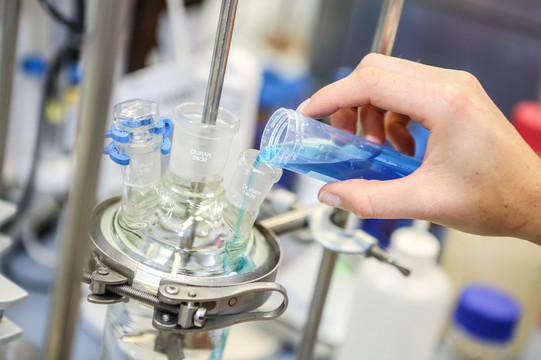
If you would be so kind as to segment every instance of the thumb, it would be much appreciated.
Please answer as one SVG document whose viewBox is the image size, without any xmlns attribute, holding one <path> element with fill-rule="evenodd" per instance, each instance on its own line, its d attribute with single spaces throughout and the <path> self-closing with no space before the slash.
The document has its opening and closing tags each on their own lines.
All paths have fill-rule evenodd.
<svg viewBox="0 0 541 360">
<path fill-rule="evenodd" d="M 318 196 L 319 201 L 328 205 L 344 209 L 352 213 L 361 218 L 380 218 L 384 219 L 401 218 L 419 218 L 423 212 L 426 213 L 427 208 L 421 208 L 423 201 L 421 201 L 423 187 L 414 174 L 410 175 L 400 179 L 383 181 L 373 180 L 354 179 L 345 181 L 327 184 L 320 189 Z"/>
</svg>

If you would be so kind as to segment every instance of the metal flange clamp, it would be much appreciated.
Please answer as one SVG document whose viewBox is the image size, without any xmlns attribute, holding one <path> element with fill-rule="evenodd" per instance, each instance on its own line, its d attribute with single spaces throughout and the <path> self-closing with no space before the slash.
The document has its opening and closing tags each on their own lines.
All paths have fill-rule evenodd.
<svg viewBox="0 0 541 360">
<path fill-rule="evenodd" d="M 249 283 L 219 287 L 192 286 L 175 283 L 164 279 L 160 284 L 158 291 L 158 297 L 161 302 L 168 305 L 178 307 L 178 312 L 170 312 L 155 308 L 153 318 L 153 326 L 159 330 L 179 333 L 206 330 L 212 330 L 231 326 L 235 324 L 252 321 L 271 320 L 278 317 L 287 309 L 288 299 L 285 288 L 275 282 L 263 282 Z M 264 311 L 248 308 L 253 298 L 260 296 L 269 297 L 273 291 L 282 295 L 282 302 L 272 310 Z"/>
</svg>

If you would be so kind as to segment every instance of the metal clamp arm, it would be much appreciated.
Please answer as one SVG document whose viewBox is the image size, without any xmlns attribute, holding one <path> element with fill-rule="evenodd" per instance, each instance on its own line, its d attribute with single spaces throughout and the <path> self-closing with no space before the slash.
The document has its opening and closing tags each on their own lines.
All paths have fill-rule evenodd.
<svg viewBox="0 0 541 360">
<path fill-rule="evenodd" d="M 285 311 L 288 305 L 287 291 L 281 285 L 272 282 L 250 283 L 216 288 L 214 287 L 186 286 L 162 281 L 158 294 L 160 301 L 170 305 L 179 305 L 179 310 L 177 314 L 155 309 L 153 320 L 153 324 L 158 330 L 177 332 L 184 332 L 219 329 L 243 322 L 275 319 Z M 255 295 L 269 297 L 272 292 L 278 292 L 283 296 L 281 304 L 272 310 L 264 311 L 253 310 L 247 306 Z"/>
</svg>

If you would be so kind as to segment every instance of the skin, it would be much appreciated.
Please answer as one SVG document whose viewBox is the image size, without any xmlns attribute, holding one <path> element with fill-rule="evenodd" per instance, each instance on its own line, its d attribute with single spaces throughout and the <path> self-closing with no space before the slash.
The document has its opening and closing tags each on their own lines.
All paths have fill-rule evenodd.
<svg viewBox="0 0 541 360">
<path fill-rule="evenodd" d="M 426 154 L 419 169 L 407 177 L 386 181 L 356 179 L 328 184 L 322 187 L 318 196 L 321 202 L 347 210 L 362 218 L 408 218 L 425 220 L 475 234 L 515 236 L 541 244 L 541 160 L 524 141 L 490 98 L 474 76 L 466 72 L 433 67 L 410 61 L 372 53 L 365 57 L 351 75 L 321 89 L 297 108 L 307 116 L 318 118 L 331 115 L 332 125 L 353 133 L 357 131 L 357 113 L 360 115 L 363 136 L 367 139 L 382 144 L 386 138 L 400 151 L 411 155 L 414 151 L 414 142 L 407 129 L 411 118 L 430 131 Z"/>
</svg>

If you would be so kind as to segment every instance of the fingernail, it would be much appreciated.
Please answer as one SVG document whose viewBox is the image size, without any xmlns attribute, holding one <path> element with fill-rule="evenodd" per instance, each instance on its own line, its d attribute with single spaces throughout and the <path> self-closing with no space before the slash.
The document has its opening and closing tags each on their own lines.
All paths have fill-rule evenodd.
<svg viewBox="0 0 541 360">
<path fill-rule="evenodd" d="M 321 191 L 319 195 L 318 200 L 323 203 L 334 207 L 341 207 L 342 203 L 340 197 L 334 194 L 325 191 Z"/>
<path fill-rule="evenodd" d="M 296 111 L 299 112 L 301 112 L 302 114 L 303 109 L 307 106 L 310 101 L 310 98 L 305 100 L 297 107 Z"/>
<path fill-rule="evenodd" d="M 381 140 L 375 136 L 368 134 L 364 136 L 365 139 L 369 141 L 374 143 L 382 145 L 381 144 Z"/>
</svg>

